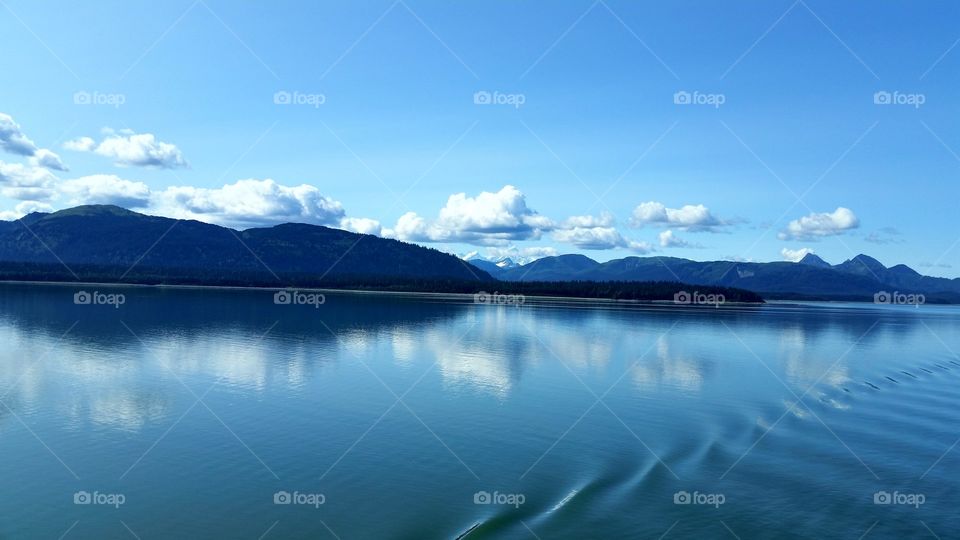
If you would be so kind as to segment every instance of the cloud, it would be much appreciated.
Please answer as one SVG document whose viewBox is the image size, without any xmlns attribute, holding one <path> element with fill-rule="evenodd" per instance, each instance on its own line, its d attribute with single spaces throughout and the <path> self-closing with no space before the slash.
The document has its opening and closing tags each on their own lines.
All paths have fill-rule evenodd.
<svg viewBox="0 0 960 540">
<path fill-rule="evenodd" d="M 552 233 L 553 238 L 558 241 L 571 244 L 581 249 L 590 250 L 606 250 L 618 248 L 627 248 L 640 253 L 647 253 L 653 250 L 652 246 L 645 242 L 638 242 L 630 240 L 624 237 L 613 227 L 599 227 L 585 228 L 578 227 L 571 229 L 557 230 Z"/>
<path fill-rule="evenodd" d="M 79 138 L 67 141 L 63 145 L 64 149 L 83 152 L 88 151 L 93 151 L 96 146 L 95 140 L 89 137 L 79 137 Z"/>
<path fill-rule="evenodd" d="M 814 253 L 814 250 L 810 248 L 805 247 L 798 249 L 794 250 L 786 248 L 781 249 L 781 255 L 785 261 L 793 262 L 796 263 L 802 260 L 806 255 Z"/>
<path fill-rule="evenodd" d="M 694 232 L 717 232 L 718 228 L 733 224 L 733 222 L 722 220 L 712 214 L 708 208 L 701 204 L 695 205 L 685 205 L 678 209 L 668 208 L 660 202 L 650 201 L 639 204 L 632 212 L 631 225 L 638 227 L 649 225 L 668 227 Z"/>
<path fill-rule="evenodd" d="M 598 216 L 572 216 L 559 225 L 551 234 L 552 238 L 557 241 L 567 243 L 586 250 L 606 250 L 620 248 L 627 248 L 642 253 L 646 253 L 652 250 L 652 246 L 644 242 L 637 242 L 627 239 L 614 227 L 615 221 L 611 214 L 605 212 Z"/>
<path fill-rule="evenodd" d="M 865 241 L 880 245 L 905 242 L 902 238 L 898 238 L 901 234 L 898 229 L 891 227 L 885 227 L 870 233 L 864 238 Z"/>
<path fill-rule="evenodd" d="M 25 156 L 33 156 L 38 149 L 34 142 L 27 137 L 22 131 L 20 125 L 16 123 L 12 117 L 4 113 L 0 113 L 0 148 L 7 152 L 18 155 Z"/>
<path fill-rule="evenodd" d="M 9 153 L 30 158 L 30 162 L 33 166 L 63 171 L 67 170 L 58 155 L 47 149 L 38 148 L 35 143 L 24 134 L 19 124 L 15 122 L 11 116 L 0 112 L 0 148 Z"/>
<path fill-rule="evenodd" d="M 150 203 L 151 192 L 146 184 L 123 179 L 113 175 L 98 174 L 65 181 L 59 184 L 58 190 L 69 196 L 71 205 L 92 204 L 110 204 L 130 208 L 140 208 L 147 207 Z"/>
<path fill-rule="evenodd" d="M 839 235 L 845 232 L 859 227 L 859 219 L 849 208 L 839 207 L 834 212 L 814 213 L 790 222 L 785 229 L 777 235 L 782 240 L 815 240 L 823 237 Z"/>
<path fill-rule="evenodd" d="M 115 165 L 123 167 L 134 166 L 170 169 L 188 167 L 187 163 L 179 149 L 173 144 L 160 141 L 152 133 L 144 133 L 140 134 L 128 131 L 124 131 L 119 133 L 108 130 L 107 135 L 99 144 L 89 137 L 82 137 L 67 142 L 63 146 L 69 150 L 80 151 L 90 151 L 114 160 Z"/>
<path fill-rule="evenodd" d="M 370 234 L 380 236 L 382 229 L 380 222 L 376 220 L 368 218 L 361 218 L 345 217 L 340 220 L 339 228 L 349 231 L 362 234 Z"/>
<path fill-rule="evenodd" d="M 33 201 L 24 201 L 19 203 L 18 203 L 13 211 L 4 211 L 0 212 L 0 220 L 7 221 L 17 220 L 28 214 L 35 212 L 48 212 L 52 211 L 52 207 L 50 205 Z"/>
<path fill-rule="evenodd" d="M 15 164 L 0 162 L 0 194 L 6 197 L 19 200 L 47 201 L 53 198 L 56 193 L 54 189 L 57 178 L 45 168 L 29 165 Z"/>
<path fill-rule="evenodd" d="M 260 226 L 291 222 L 338 226 L 346 215 L 341 203 L 323 195 L 316 187 L 306 184 L 291 187 L 278 184 L 272 179 L 247 179 L 215 189 L 184 186 L 173 186 L 151 196 L 151 208 L 162 215 L 182 219 L 193 219 L 230 226 Z"/>
<path fill-rule="evenodd" d="M 666 248 L 703 248 L 700 244 L 691 243 L 675 235 L 672 230 L 666 230 L 659 233 L 658 237 L 660 246 Z"/>
<path fill-rule="evenodd" d="M 57 154 L 47 149 L 38 149 L 29 160 L 32 165 L 60 171 L 66 171 L 68 170 Z"/>
<path fill-rule="evenodd" d="M 505 185 L 498 193 L 482 192 L 474 198 L 461 193 L 451 195 L 435 221 L 428 221 L 413 212 L 409 212 L 400 217 L 393 229 L 384 229 L 384 235 L 406 241 L 423 242 L 459 242 L 482 246 L 505 245 L 512 241 L 539 239 L 543 233 L 554 228 L 554 224 L 527 206 L 525 195 L 512 185 Z"/>
<path fill-rule="evenodd" d="M 7 197 L 37 203 L 56 200 L 64 202 L 66 206 L 93 204 L 109 204 L 142 210 L 150 214 L 180 219 L 190 219 L 227 226 L 241 228 L 273 225 L 290 222 L 332 226 L 367 234 L 380 234 L 380 223 L 374 220 L 365 218 L 347 218 L 340 202 L 321 194 L 317 188 L 311 185 L 285 186 L 271 180 L 246 179 L 214 189 L 185 186 L 172 186 L 160 191 L 152 191 L 145 183 L 126 179 L 110 174 L 97 174 L 62 181 L 43 168 L 0 162 L 0 194 Z M 2 215 L 14 215 L 8 211 Z"/>
</svg>

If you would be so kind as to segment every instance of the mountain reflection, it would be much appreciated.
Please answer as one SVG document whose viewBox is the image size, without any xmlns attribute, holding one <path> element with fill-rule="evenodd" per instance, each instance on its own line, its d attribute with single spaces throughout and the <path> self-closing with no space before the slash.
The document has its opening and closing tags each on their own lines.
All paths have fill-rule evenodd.
<svg viewBox="0 0 960 540">
<path fill-rule="evenodd" d="M 551 375 L 531 378 L 533 384 L 586 385 L 599 395 L 609 388 L 622 393 L 678 392 L 699 394 L 718 384 L 739 385 L 745 371 L 776 388 L 788 383 L 798 395 L 814 384 L 838 390 L 856 382 L 856 372 L 895 354 L 896 345 L 914 339 L 929 340 L 929 331 L 951 335 L 955 312 L 934 308 L 906 312 L 866 308 L 771 306 L 729 309 L 678 309 L 663 306 L 591 305 L 583 303 L 529 302 L 522 307 L 475 305 L 467 301 L 406 296 L 330 293 L 321 307 L 274 305 L 271 291 L 141 288 L 117 288 L 129 297 L 123 308 L 74 305 L 71 297 L 79 287 L 0 285 L 0 383 L 12 410 L 30 410 L 57 394 L 59 412 L 72 426 L 93 425 L 134 432 L 149 424 L 166 423 L 184 411 L 171 405 L 184 396 L 190 401 L 214 388 L 254 397 L 270 392 L 301 393 L 343 369 L 365 367 L 387 380 L 398 394 L 423 377 L 435 377 L 449 396 L 467 390 L 507 401 L 532 369 Z M 353 384 L 377 385 L 372 377 Z"/>
</svg>

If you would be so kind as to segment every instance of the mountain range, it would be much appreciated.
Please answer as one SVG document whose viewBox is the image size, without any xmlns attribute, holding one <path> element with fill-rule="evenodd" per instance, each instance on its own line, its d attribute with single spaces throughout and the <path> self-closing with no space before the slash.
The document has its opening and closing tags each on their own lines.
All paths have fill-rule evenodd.
<svg viewBox="0 0 960 540">
<path fill-rule="evenodd" d="M 161 280 L 167 277 L 257 281 L 278 281 L 280 276 L 311 276 L 315 278 L 360 277 L 364 279 L 490 281 L 491 277 L 484 271 L 471 267 L 456 257 L 436 250 L 388 239 L 320 226 L 290 223 L 241 231 L 192 220 L 178 220 L 141 214 L 112 205 L 87 205 L 50 213 L 33 213 L 15 221 L 0 221 L 0 262 L 8 270 L 40 268 L 72 274 L 97 270 L 101 275 L 154 277 Z"/>
<path fill-rule="evenodd" d="M 753 301 L 757 293 L 765 298 L 870 300 L 881 291 L 924 294 L 928 301 L 960 303 L 960 280 L 924 276 L 902 264 L 888 268 L 870 256 L 860 255 L 835 266 L 810 253 L 798 263 L 780 262 L 763 263 L 720 261 L 701 262 L 671 257 L 629 257 L 601 263 L 582 255 L 559 255 L 521 264 L 505 258 L 489 262 L 473 256 L 467 261 L 437 250 L 394 240 L 315 225 L 289 223 L 240 231 L 207 223 L 146 215 L 110 205 L 86 205 L 50 213 L 33 213 L 14 221 L 0 221 L 0 280 L 86 281 L 228 285 L 349 287 L 446 292 L 475 292 L 482 289 L 551 295 L 643 299 L 659 298 L 684 284 L 717 290 L 728 289 L 728 296 Z"/>
<path fill-rule="evenodd" d="M 490 273 L 494 278 L 505 281 L 675 281 L 697 285 L 735 287 L 756 292 L 769 299 L 872 300 L 874 295 L 883 291 L 925 295 L 928 301 L 960 303 L 960 280 L 924 276 L 903 264 L 888 268 L 874 258 L 861 254 L 834 266 L 813 254 L 808 254 L 798 262 L 770 262 L 696 261 L 672 257 L 627 257 L 601 263 L 582 255 L 571 254 L 542 258 L 524 265 L 503 267 L 484 261 L 471 260 L 470 263 Z"/>
</svg>

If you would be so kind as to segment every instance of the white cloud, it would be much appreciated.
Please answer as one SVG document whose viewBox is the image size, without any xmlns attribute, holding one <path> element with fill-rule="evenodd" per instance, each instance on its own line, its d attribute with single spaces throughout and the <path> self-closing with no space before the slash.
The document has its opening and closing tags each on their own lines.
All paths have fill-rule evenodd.
<svg viewBox="0 0 960 540">
<path fill-rule="evenodd" d="M 833 212 L 813 213 L 790 222 L 784 230 L 777 235 L 782 240 L 813 240 L 823 237 L 837 235 L 859 227 L 859 219 L 849 208 L 839 207 Z"/>
<path fill-rule="evenodd" d="M 362 234 L 370 234 L 380 236 L 382 229 L 380 222 L 376 220 L 368 218 L 361 218 L 345 217 L 340 220 L 339 228 L 349 231 Z"/>
<path fill-rule="evenodd" d="M 290 222 L 332 226 L 367 234 L 380 234 L 380 222 L 366 218 L 347 218 L 341 203 L 321 194 L 317 188 L 311 185 L 287 186 L 278 184 L 273 180 L 246 179 L 214 189 L 185 186 L 173 186 L 160 191 L 153 191 L 143 182 L 129 180 L 108 174 L 99 174 L 61 181 L 45 169 L 0 162 L 0 195 L 35 203 L 55 200 L 63 202 L 59 207 L 89 204 L 111 204 L 177 219 L 190 219 L 239 228 L 273 225 Z M 9 211 L 2 214 L 8 216 L 14 214 Z"/>
<path fill-rule="evenodd" d="M 52 207 L 50 205 L 33 201 L 24 201 L 19 203 L 18 203 L 13 211 L 4 211 L 0 212 L 0 220 L 7 221 L 17 220 L 28 214 L 35 212 L 48 212 L 52 211 Z"/>
<path fill-rule="evenodd" d="M 151 208 L 162 215 L 183 219 L 191 219 L 231 226 L 260 226 L 291 222 L 338 226 L 345 215 L 341 202 L 322 195 L 316 187 L 306 184 L 291 187 L 278 184 L 272 179 L 247 179 L 215 189 L 175 186 L 154 194 L 151 203 Z"/>
<path fill-rule="evenodd" d="M 4 113 L 0 113 L 0 148 L 7 152 L 23 156 L 33 156 L 38 149 L 34 142 L 27 137 L 23 132 L 19 124 L 17 124 L 11 116 Z"/>
<path fill-rule="evenodd" d="M 151 192 L 146 184 L 123 179 L 113 175 L 98 174 L 65 181 L 59 184 L 58 190 L 70 197 L 69 203 L 73 205 L 92 204 L 110 204 L 130 208 L 141 208 L 149 205 Z"/>
<path fill-rule="evenodd" d="M 57 178 L 45 168 L 27 165 L 0 162 L 0 194 L 9 198 L 21 200 L 47 201 L 55 196 L 54 185 Z"/>
<path fill-rule="evenodd" d="M 160 141 L 151 133 L 134 133 L 127 130 L 120 132 L 113 132 L 108 130 L 105 138 L 98 144 L 92 139 L 88 137 L 82 137 L 64 143 L 65 148 L 76 151 L 92 151 L 100 155 L 113 159 L 117 166 L 134 166 L 160 168 L 179 168 L 189 166 L 180 150 L 173 144 Z"/>
<path fill-rule="evenodd" d="M 0 113 L 0 149 L 13 154 L 28 157 L 31 165 L 35 167 L 41 167 L 63 171 L 67 170 L 58 155 L 47 149 L 41 149 L 22 132 L 20 125 L 16 123 L 10 115 Z"/>
<path fill-rule="evenodd" d="M 558 241 L 571 244 L 579 248 L 589 250 L 605 250 L 619 248 L 627 248 L 640 253 L 647 253 L 653 250 L 652 246 L 645 242 L 635 242 L 624 237 L 613 227 L 575 227 L 570 229 L 561 229 L 553 232 L 552 237 Z"/>
<path fill-rule="evenodd" d="M 79 137 L 79 138 L 67 141 L 63 145 L 64 149 L 83 152 L 88 151 L 93 151 L 96 146 L 95 140 L 89 137 Z"/>
<path fill-rule="evenodd" d="M 691 243 L 675 235 L 672 230 L 666 230 L 659 233 L 658 237 L 660 246 L 666 248 L 700 248 L 703 247 L 699 244 Z"/>
<path fill-rule="evenodd" d="M 652 246 L 645 242 L 637 242 L 626 238 L 616 229 L 614 217 L 610 213 L 604 212 L 599 216 L 573 216 L 563 221 L 552 233 L 552 238 L 557 241 L 571 244 L 581 249 L 592 250 L 604 250 L 620 248 L 625 248 L 633 250 L 639 253 L 646 253 L 653 250 Z"/>
<path fill-rule="evenodd" d="M 651 225 L 669 227 L 695 232 L 715 232 L 717 228 L 732 224 L 714 216 L 707 207 L 701 204 L 695 205 L 685 205 L 678 209 L 668 208 L 660 202 L 650 201 L 639 204 L 632 212 L 631 224 L 636 227 L 642 227 L 646 225 Z"/>
<path fill-rule="evenodd" d="M 29 160 L 32 165 L 60 171 L 66 171 L 67 169 L 59 156 L 55 153 L 47 149 L 38 149 Z"/>
<path fill-rule="evenodd" d="M 600 216 L 593 216 L 589 215 L 581 216 L 573 216 L 566 219 L 561 226 L 564 228 L 584 228 L 611 227 L 614 223 L 614 217 L 609 212 L 602 212 Z"/>
<path fill-rule="evenodd" d="M 534 239 L 539 239 L 543 232 L 550 230 L 555 226 L 550 220 L 538 214 L 527 206 L 525 197 L 515 186 L 507 185 L 496 193 L 482 192 L 475 197 L 468 197 L 465 193 L 451 194 L 436 220 L 429 222 L 412 211 L 401 216 L 393 229 L 384 229 L 384 235 L 407 241 L 430 242 L 460 242 L 478 245 L 505 245 L 512 241 Z"/>
<path fill-rule="evenodd" d="M 787 261 L 796 263 L 803 259 L 806 255 L 814 253 L 814 250 L 806 247 L 794 250 L 786 248 L 781 249 L 781 254 L 784 260 Z"/>
</svg>

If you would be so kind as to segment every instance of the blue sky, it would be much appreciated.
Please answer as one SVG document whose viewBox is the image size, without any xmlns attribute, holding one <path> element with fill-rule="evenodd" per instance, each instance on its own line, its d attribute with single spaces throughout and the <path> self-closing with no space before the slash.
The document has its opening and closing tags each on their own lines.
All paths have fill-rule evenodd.
<svg viewBox="0 0 960 540">
<path fill-rule="evenodd" d="M 119 202 L 149 212 L 243 227 L 295 220 L 374 232 L 452 251 L 523 255 L 580 252 L 602 261 L 634 254 L 658 254 L 699 259 L 781 260 L 811 250 L 834 264 L 864 251 L 889 265 L 903 262 L 929 275 L 956 276 L 960 263 L 957 217 L 960 165 L 960 128 L 957 124 L 960 57 L 960 5 L 949 2 L 589 2 L 303 2 L 245 3 L 205 1 L 60 3 L 4 0 L 0 15 L 5 54 L 0 55 L 0 134 L 9 138 L 0 152 L 0 212 L 8 220 L 32 209 L 58 209 L 86 202 Z M 41 157 L 58 155 L 66 171 Z"/>
</svg>

